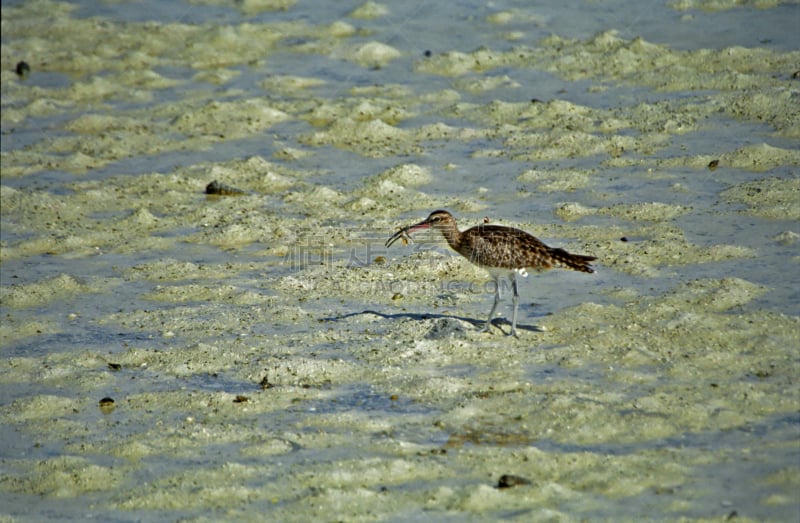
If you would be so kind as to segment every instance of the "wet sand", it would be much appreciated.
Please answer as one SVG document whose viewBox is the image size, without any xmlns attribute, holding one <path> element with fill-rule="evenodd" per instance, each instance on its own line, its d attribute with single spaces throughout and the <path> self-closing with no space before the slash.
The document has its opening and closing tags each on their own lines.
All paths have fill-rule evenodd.
<svg viewBox="0 0 800 523">
<path fill-rule="evenodd" d="M 457 24 L 491 46 L 454 41 L 427 54 L 389 23 L 400 8 L 368 2 L 343 11 L 302 16 L 305 6 L 284 2 L 242 2 L 236 12 L 216 2 L 195 2 L 208 21 L 130 21 L 88 16 L 83 7 L 59 2 L 29 2 L 3 7 L 0 361 L 0 518 L 11 520 L 107 520 L 441 521 L 692 520 L 787 521 L 800 511 L 798 350 L 800 346 L 800 229 L 798 52 L 771 43 L 693 49 L 626 36 L 609 26 L 584 37 L 542 31 L 554 20 L 531 10 L 484 6 Z M 490 333 L 480 333 L 493 293 L 487 274 L 449 251 L 440 238 L 420 233 L 410 245 L 383 246 L 390 233 L 445 207 L 466 227 L 488 221 L 525 229 L 552 245 L 598 257 L 596 275 L 554 272 L 523 279 L 518 338 L 509 337 L 508 300 Z M 780 2 L 736 8 L 723 2 L 661 6 L 678 24 L 727 23 L 729 8 L 774 16 Z M 237 190 L 227 196 L 204 194 L 214 180 Z M 505 473 L 529 480 L 512 488 L 497 488 Z M 23 79 L 13 68 L 23 58 L 32 70 Z"/>
</svg>

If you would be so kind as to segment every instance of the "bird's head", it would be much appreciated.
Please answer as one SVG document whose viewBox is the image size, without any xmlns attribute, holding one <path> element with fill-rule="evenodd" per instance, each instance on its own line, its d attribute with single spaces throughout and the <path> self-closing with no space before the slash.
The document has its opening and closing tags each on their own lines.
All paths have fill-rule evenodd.
<svg viewBox="0 0 800 523">
<path fill-rule="evenodd" d="M 425 220 L 409 227 L 408 233 L 430 227 L 439 229 L 448 227 L 455 224 L 455 220 L 449 212 L 445 210 L 435 210 Z"/>
<path fill-rule="evenodd" d="M 431 228 L 438 229 L 444 231 L 444 230 L 456 228 L 455 220 L 449 212 L 444 210 L 438 210 L 431 213 L 425 220 L 413 225 L 405 227 L 399 230 L 391 237 L 387 240 L 386 245 L 388 247 L 398 239 L 403 238 L 404 245 L 410 239 L 410 234 L 419 230 Z"/>
</svg>

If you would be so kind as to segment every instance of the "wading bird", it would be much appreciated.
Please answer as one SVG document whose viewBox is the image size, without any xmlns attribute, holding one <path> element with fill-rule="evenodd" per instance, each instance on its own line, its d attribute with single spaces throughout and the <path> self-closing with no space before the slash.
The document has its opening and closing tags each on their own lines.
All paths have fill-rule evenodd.
<svg viewBox="0 0 800 523">
<path fill-rule="evenodd" d="M 485 269 L 492 275 L 495 283 L 494 301 L 487 320 L 481 331 L 488 331 L 501 297 L 500 279 L 504 276 L 508 276 L 512 283 L 513 293 L 513 308 L 512 323 L 510 335 L 517 336 L 516 323 L 519 297 L 517 276 L 527 276 L 527 271 L 541 272 L 553 268 L 564 268 L 593 274 L 594 270 L 589 264 L 597 258 L 592 256 L 572 254 L 563 249 L 549 247 L 532 235 L 519 229 L 504 226 L 484 224 L 460 231 L 453 216 L 446 210 L 438 210 L 433 212 L 424 220 L 416 224 L 402 228 L 389 238 L 385 244 L 387 248 L 402 237 L 404 244 L 409 240 L 411 233 L 424 229 L 432 228 L 441 232 L 451 248 L 466 258 L 472 263 Z"/>
</svg>

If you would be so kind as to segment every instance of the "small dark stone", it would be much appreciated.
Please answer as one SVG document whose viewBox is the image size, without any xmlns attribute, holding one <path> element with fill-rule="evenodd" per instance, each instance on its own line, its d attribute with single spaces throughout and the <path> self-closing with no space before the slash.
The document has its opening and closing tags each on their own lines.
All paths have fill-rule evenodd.
<svg viewBox="0 0 800 523">
<path fill-rule="evenodd" d="M 734 510 L 730 512 L 727 517 L 726 520 L 732 520 L 738 517 L 738 514 L 736 510 Z"/>
<path fill-rule="evenodd" d="M 430 57 L 432 56 L 432 52 L 430 50 L 427 50 L 423 52 L 425 57 Z"/>
<path fill-rule="evenodd" d="M 503 474 L 499 479 L 497 487 L 500 489 L 509 488 L 521 485 L 527 485 L 531 484 L 531 481 L 525 478 L 519 476 L 508 474 Z"/>
<path fill-rule="evenodd" d="M 620 241 L 624 242 L 628 242 L 629 241 L 628 238 L 623 236 L 623 237 L 620 238 Z"/>
<path fill-rule="evenodd" d="M 18 76 L 23 78 L 28 76 L 31 70 L 29 65 L 26 61 L 21 61 L 16 64 L 16 73 Z"/>
<path fill-rule="evenodd" d="M 206 195 L 227 196 L 238 196 L 246 194 L 244 191 L 231 187 L 225 185 L 220 183 L 216 179 L 206 186 L 205 191 Z"/>
<path fill-rule="evenodd" d="M 108 368 L 113 371 L 117 371 L 121 370 L 122 366 L 121 364 L 115 363 L 108 363 Z"/>
<path fill-rule="evenodd" d="M 115 407 L 115 403 L 113 399 L 109 397 L 104 397 L 99 401 L 98 405 L 102 414 L 109 414 L 114 411 Z"/>
<path fill-rule="evenodd" d="M 719 160 L 716 159 L 709 162 L 708 167 L 709 170 L 714 171 L 719 165 Z"/>
<path fill-rule="evenodd" d="M 249 398 L 246 396 L 242 395 L 238 395 L 234 398 L 233 402 L 236 403 L 244 403 L 249 401 Z"/>
</svg>

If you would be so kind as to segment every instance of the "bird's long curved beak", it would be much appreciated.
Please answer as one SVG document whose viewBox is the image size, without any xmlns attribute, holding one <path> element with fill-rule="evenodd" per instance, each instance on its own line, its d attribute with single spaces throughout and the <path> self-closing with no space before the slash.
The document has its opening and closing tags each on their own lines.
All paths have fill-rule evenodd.
<svg viewBox="0 0 800 523">
<path fill-rule="evenodd" d="M 410 234 L 418 230 L 430 228 L 431 224 L 427 219 L 423 221 L 413 225 L 401 228 L 396 232 L 386 241 L 385 246 L 390 247 L 393 243 L 402 238 L 405 246 L 410 240 Z"/>
</svg>

